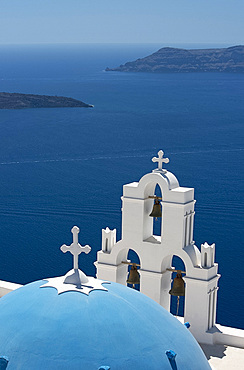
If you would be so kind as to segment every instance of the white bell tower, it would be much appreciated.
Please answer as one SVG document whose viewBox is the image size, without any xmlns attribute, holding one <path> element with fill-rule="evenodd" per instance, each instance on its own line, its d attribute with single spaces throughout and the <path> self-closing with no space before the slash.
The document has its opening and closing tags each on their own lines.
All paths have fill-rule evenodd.
<svg viewBox="0 0 244 370">
<path fill-rule="evenodd" d="M 214 261 L 215 245 L 202 244 L 201 251 L 195 246 L 193 239 L 194 217 L 194 208 L 195 202 L 193 188 L 180 187 L 177 179 L 173 174 L 162 168 L 162 164 L 169 162 L 168 158 L 163 158 L 163 151 L 158 151 L 158 157 L 153 157 L 152 162 L 158 162 L 158 168 L 143 176 L 139 182 L 134 182 L 123 186 L 122 209 L 122 239 L 116 243 L 116 230 L 111 231 L 107 228 L 102 231 L 102 250 L 97 253 L 97 278 L 120 283 L 126 285 L 128 266 L 122 262 L 126 262 L 129 249 L 133 250 L 138 254 L 140 261 L 140 291 L 157 302 L 169 311 L 170 307 L 170 298 L 169 291 L 171 287 L 172 259 L 174 255 L 180 257 L 185 264 L 186 272 L 184 279 L 186 284 L 184 320 L 190 323 L 190 330 L 198 341 L 204 343 L 212 343 L 214 337 L 207 332 L 215 326 L 218 280 L 220 276 L 217 272 L 218 266 Z M 161 235 L 153 235 L 153 219 L 150 215 L 154 201 L 156 184 L 160 187 L 162 195 L 162 212 Z"/>
</svg>

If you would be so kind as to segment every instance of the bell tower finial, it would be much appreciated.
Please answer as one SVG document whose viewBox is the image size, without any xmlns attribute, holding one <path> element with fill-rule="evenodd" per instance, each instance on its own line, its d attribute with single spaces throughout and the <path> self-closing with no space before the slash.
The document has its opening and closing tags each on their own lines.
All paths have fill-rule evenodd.
<svg viewBox="0 0 244 370">
<path fill-rule="evenodd" d="M 158 157 L 153 157 L 152 160 L 154 162 L 158 162 L 158 166 L 157 170 L 162 171 L 163 171 L 162 167 L 163 163 L 169 163 L 169 158 L 163 158 L 164 152 L 161 150 L 159 150 L 158 155 Z"/>
</svg>

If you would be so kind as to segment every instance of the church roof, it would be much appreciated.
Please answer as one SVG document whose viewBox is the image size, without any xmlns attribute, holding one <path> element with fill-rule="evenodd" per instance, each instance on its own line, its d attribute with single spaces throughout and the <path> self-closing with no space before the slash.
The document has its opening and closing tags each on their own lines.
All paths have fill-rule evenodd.
<svg viewBox="0 0 244 370">
<path fill-rule="evenodd" d="M 5 356 L 9 359 L 8 370 L 15 369 L 81 369 L 92 370 L 97 369 L 101 366 L 110 366 L 111 370 L 118 369 L 171 369 L 170 363 L 165 351 L 173 351 L 176 355 L 175 359 L 178 369 L 209 369 L 208 363 L 199 346 L 187 328 L 163 308 L 152 300 L 139 292 L 116 283 L 104 284 L 107 290 L 92 290 L 88 295 L 75 291 L 71 291 L 58 294 L 57 289 L 51 287 L 39 288 L 47 281 L 43 280 L 31 283 L 8 294 L 0 299 L 0 355 Z"/>
</svg>

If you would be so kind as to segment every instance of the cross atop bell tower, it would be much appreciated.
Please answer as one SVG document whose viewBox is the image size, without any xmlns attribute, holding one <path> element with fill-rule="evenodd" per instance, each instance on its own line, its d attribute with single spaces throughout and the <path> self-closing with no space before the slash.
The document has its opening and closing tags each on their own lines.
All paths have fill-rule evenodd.
<svg viewBox="0 0 244 370">
<path fill-rule="evenodd" d="M 158 169 L 157 167 L 156 171 L 165 171 L 162 168 L 163 163 L 169 163 L 169 158 L 163 158 L 164 154 L 165 153 L 161 150 L 159 150 L 158 155 L 158 159 L 157 157 L 153 157 L 152 160 L 152 162 L 158 162 Z"/>
</svg>

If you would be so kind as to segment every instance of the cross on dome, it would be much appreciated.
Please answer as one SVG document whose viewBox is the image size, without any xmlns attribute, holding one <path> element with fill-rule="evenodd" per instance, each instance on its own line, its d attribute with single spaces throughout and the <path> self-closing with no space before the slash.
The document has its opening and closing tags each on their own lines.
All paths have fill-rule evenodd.
<svg viewBox="0 0 244 370">
<path fill-rule="evenodd" d="M 96 290 L 107 291 L 107 289 L 101 284 L 105 283 L 110 284 L 109 282 L 98 279 L 93 277 L 89 277 L 85 275 L 85 273 L 80 270 L 78 266 L 78 256 L 83 252 L 87 254 L 91 251 L 91 247 L 89 245 L 81 246 L 78 241 L 78 236 L 80 229 L 75 225 L 71 230 L 73 237 L 73 243 L 69 246 L 64 244 L 60 248 L 63 253 L 70 252 L 73 256 L 73 268 L 69 271 L 63 276 L 51 278 L 48 278 L 46 283 L 41 286 L 41 288 L 51 287 L 57 289 L 59 295 L 60 294 L 66 292 L 73 291 L 81 293 L 88 295 L 91 291 Z"/>
<path fill-rule="evenodd" d="M 71 231 L 73 235 L 73 243 L 69 246 L 63 244 L 60 248 L 63 253 L 66 253 L 68 250 L 73 256 L 73 267 L 74 269 L 78 269 L 78 256 L 83 252 L 87 254 L 91 251 L 91 247 L 89 245 L 81 246 L 78 242 L 78 235 L 80 231 L 80 229 L 76 226 L 74 226 L 71 230 Z"/>
<path fill-rule="evenodd" d="M 169 158 L 163 158 L 164 152 L 161 150 L 159 150 L 158 155 L 158 157 L 153 157 L 152 160 L 154 162 L 158 162 L 158 167 L 157 171 L 158 170 L 162 171 L 162 164 L 165 163 L 169 163 Z"/>
</svg>

